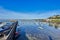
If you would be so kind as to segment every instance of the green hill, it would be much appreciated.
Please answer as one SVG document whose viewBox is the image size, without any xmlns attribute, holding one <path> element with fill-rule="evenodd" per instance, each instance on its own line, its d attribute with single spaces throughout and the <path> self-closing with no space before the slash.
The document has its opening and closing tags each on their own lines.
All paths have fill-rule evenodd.
<svg viewBox="0 0 60 40">
<path fill-rule="evenodd" d="M 54 15 L 54 16 L 47 18 L 52 20 L 49 21 L 55 23 L 60 24 L 60 15 Z"/>
<path fill-rule="evenodd" d="M 60 19 L 60 15 L 54 15 L 54 16 L 47 18 L 50 19 Z"/>
</svg>

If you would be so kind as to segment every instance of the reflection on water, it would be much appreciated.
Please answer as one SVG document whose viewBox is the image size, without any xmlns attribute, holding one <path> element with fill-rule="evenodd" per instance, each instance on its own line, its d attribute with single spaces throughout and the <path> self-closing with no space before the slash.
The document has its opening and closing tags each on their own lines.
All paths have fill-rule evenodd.
<svg viewBox="0 0 60 40">
<path fill-rule="evenodd" d="M 16 39 L 19 40 L 60 40 L 60 30 L 56 29 L 55 30 L 56 26 L 52 26 L 51 24 L 53 23 L 40 22 L 33 22 L 29 21 L 31 22 L 27 21 L 29 22 L 19 22 L 19 25 L 17 31 L 19 28 L 19 32 L 21 36 L 18 38 Z M 55 28 L 54 29 L 54 27 L 55 27 Z"/>
<path fill-rule="evenodd" d="M 49 26 L 53 27 L 57 29 L 59 29 L 60 28 L 60 24 L 50 23 L 49 22 Z"/>
</svg>

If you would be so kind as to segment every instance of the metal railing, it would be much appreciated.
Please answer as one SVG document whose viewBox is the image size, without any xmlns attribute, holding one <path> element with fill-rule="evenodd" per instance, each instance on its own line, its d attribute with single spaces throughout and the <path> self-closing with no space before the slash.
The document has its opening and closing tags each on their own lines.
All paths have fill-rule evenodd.
<svg viewBox="0 0 60 40">
<path fill-rule="evenodd" d="M 7 39 L 5 40 L 15 40 L 15 35 L 16 29 L 18 22 L 17 20 L 16 22 L 12 24 L 12 28 L 8 35 Z"/>
</svg>

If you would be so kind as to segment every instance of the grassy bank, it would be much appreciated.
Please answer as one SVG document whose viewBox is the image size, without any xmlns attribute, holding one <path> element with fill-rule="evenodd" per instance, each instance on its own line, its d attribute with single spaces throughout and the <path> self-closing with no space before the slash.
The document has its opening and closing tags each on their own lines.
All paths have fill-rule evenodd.
<svg viewBox="0 0 60 40">
<path fill-rule="evenodd" d="M 55 20 L 52 20 L 49 22 L 56 23 L 60 24 L 60 19 L 53 19 Z"/>
</svg>

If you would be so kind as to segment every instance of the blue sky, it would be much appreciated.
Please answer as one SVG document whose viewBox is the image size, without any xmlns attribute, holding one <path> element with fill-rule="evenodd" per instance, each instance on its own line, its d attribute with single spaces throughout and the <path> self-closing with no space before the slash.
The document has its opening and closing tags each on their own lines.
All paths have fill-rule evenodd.
<svg viewBox="0 0 60 40">
<path fill-rule="evenodd" d="M 33 19 L 38 18 L 36 19 L 41 18 L 47 18 L 54 15 L 60 15 L 60 0 L 0 0 L 0 18 L 7 18 L 7 19 L 10 18 L 14 19 L 12 18 L 17 19 Z M 9 17 L 7 17 L 7 16 L 8 16 Z"/>
</svg>

